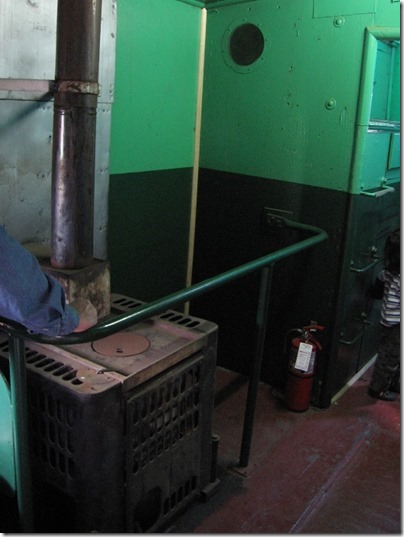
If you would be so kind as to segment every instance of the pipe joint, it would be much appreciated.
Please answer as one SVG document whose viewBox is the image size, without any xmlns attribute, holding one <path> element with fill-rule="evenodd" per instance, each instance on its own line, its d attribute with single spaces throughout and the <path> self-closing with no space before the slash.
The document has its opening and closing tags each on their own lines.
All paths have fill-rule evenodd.
<svg viewBox="0 0 404 537">
<path fill-rule="evenodd" d="M 55 92 L 66 93 L 75 93 L 86 94 L 99 95 L 100 91 L 100 85 L 96 82 L 88 81 L 64 80 L 54 81 L 53 88 Z"/>
</svg>

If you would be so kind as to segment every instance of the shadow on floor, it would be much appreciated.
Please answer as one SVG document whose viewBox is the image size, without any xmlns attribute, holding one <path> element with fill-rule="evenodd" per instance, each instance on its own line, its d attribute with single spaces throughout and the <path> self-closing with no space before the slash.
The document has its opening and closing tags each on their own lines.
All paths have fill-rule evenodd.
<svg viewBox="0 0 404 537">
<path fill-rule="evenodd" d="M 220 436 L 218 456 L 218 474 L 220 484 L 215 495 L 206 503 L 196 502 L 172 523 L 167 533 L 330 533 L 401 534 L 400 429 L 400 400 L 389 402 L 374 400 L 367 393 L 371 370 L 367 371 L 345 394 L 327 409 L 319 410 L 312 408 L 302 413 L 289 412 L 266 384 L 260 384 L 249 464 L 245 469 L 237 469 L 241 437 L 247 384 L 235 373 L 218 368 L 216 382 L 216 404 L 214 414 L 214 432 Z"/>
</svg>

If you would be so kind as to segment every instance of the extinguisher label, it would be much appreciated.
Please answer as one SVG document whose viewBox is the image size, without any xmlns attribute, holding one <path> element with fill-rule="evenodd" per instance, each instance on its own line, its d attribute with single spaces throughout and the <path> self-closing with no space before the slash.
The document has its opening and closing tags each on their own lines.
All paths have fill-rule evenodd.
<svg viewBox="0 0 404 537">
<path fill-rule="evenodd" d="M 310 365 L 310 361 L 313 348 L 312 345 L 302 342 L 299 345 L 299 346 L 295 363 L 295 368 L 304 371 L 308 371 Z"/>
</svg>

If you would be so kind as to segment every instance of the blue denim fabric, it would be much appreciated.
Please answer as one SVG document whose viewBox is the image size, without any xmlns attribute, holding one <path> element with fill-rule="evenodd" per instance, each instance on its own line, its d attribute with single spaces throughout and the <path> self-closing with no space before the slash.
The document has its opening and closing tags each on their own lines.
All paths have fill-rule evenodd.
<svg viewBox="0 0 404 537">
<path fill-rule="evenodd" d="M 59 282 L 42 271 L 36 258 L 6 233 L 5 229 L 0 224 L 0 316 L 18 322 L 34 333 L 40 333 L 51 336 L 64 335 L 72 332 L 79 323 L 79 315 L 73 308 L 66 303 L 64 291 Z"/>
</svg>

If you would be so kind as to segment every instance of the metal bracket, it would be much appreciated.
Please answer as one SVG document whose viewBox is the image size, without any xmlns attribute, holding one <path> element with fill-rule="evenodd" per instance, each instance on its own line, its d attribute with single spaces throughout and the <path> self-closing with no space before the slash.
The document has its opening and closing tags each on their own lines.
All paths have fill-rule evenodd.
<svg viewBox="0 0 404 537">
<path fill-rule="evenodd" d="M 46 94 L 53 91 L 53 86 L 54 82 L 50 80 L 23 79 L 0 78 L 0 91 L 29 92 L 37 92 Z"/>
<path fill-rule="evenodd" d="M 293 213 L 289 211 L 281 210 L 272 208 L 264 207 L 263 212 L 263 226 L 265 227 L 278 228 L 286 226 L 286 220 L 293 220 Z"/>
<path fill-rule="evenodd" d="M 59 80 L 54 82 L 53 87 L 54 91 L 60 92 L 71 93 L 77 93 L 88 94 L 99 95 L 99 83 L 92 81 L 87 81 L 65 80 Z"/>
</svg>

